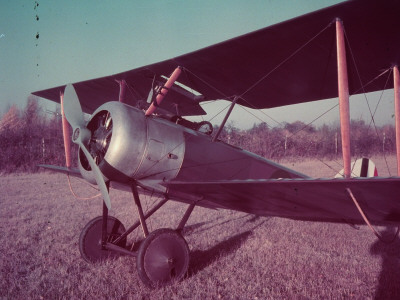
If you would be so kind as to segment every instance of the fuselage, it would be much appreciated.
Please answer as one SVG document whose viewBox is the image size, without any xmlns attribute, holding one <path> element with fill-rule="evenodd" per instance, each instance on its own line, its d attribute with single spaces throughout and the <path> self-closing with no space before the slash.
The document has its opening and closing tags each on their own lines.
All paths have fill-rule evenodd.
<svg viewBox="0 0 400 300">
<path fill-rule="evenodd" d="M 291 178 L 304 178 L 308 176 L 292 170 L 237 147 L 232 146 L 221 141 L 213 141 L 211 136 L 174 123 L 166 119 L 155 116 L 145 116 L 143 111 L 119 102 L 108 102 L 97 109 L 92 116 L 88 126 L 93 128 L 96 116 L 107 111 L 112 119 L 112 135 L 105 148 L 104 158 L 98 164 L 100 169 L 106 178 L 113 182 L 126 184 L 133 180 L 150 189 L 162 193 L 166 193 L 168 189 L 161 183 L 174 180 L 196 182 L 231 180 Z M 91 170 L 82 166 L 80 161 L 80 168 L 83 176 L 87 178 Z"/>
</svg>

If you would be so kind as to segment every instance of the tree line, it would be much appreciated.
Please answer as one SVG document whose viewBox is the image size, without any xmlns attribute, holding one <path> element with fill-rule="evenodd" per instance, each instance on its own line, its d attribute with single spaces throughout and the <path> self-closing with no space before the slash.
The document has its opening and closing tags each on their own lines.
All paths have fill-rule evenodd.
<svg viewBox="0 0 400 300">
<path fill-rule="evenodd" d="M 284 123 L 278 127 L 271 127 L 265 123 L 255 124 L 250 130 L 240 130 L 232 126 L 227 126 L 222 135 L 223 140 L 231 144 L 255 153 L 266 158 L 276 160 L 288 158 L 308 158 L 331 159 L 337 158 L 342 156 L 342 149 L 340 125 L 323 125 L 317 128 L 312 125 L 306 124 L 300 121 L 291 123 Z M 357 157 L 370 157 L 373 155 L 394 154 L 396 150 L 395 129 L 393 125 L 388 125 L 376 127 L 371 124 L 366 124 L 364 120 L 351 120 L 350 128 L 351 134 L 350 140 L 351 146 L 351 155 Z"/>
<path fill-rule="evenodd" d="M 48 113 L 43 111 L 35 97 L 29 97 L 25 108 L 20 109 L 13 104 L 1 118 L 0 123 L 0 173 L 21 172 L 34 172 L 38 170 L 37 165 L 42 164 L 65 166 L 65 160 L 61 121 L 61 115 L 59 111 Z M 272 127 L 265 123 L 255 124 L 251 129 L 243 130 L 237 128 L 231 124 L 226 126 L 220 135 L 220 139 L 228 143 L 273 160 L 307 158 L 334 159 L 341 156 L 341 141 L 339 125 L 324 125 L 317 127 L 298 121 L 291 123 L 285 123 L 277 127 Z M 359 157 L 395 153 L 395 127 L 391 125 L 376 127 L 361 120 L 351 120 L 351 152 L 353 156 Z M 72 160 L 76 165 L 77 157 L 77 146 L 72 143 Z"/>
<path fill-rule="evenodd" d="M 39 164 L 50 164 L 64 166 L 65 162 L 63 139 L 61 123 L 61 115 L 59 111 L 48 114 L 41 108 L 36 97 L 28 97 L 27 103 L 24 109 L 19 109 L 16 105 L 12 105 L 2 117 L 0 121 L 0 149 L 1 153 L 0 160 L 0 173 L 23 172 L 36 172 Z"/>
</svg>

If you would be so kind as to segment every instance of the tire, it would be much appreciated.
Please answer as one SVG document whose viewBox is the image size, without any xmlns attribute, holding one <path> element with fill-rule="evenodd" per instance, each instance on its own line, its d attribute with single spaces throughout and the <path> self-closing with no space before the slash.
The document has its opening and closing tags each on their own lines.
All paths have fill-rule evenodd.
<svg viewBox="0 0 400 300">
<path fill-rule="evenodd" d="M 111 258 L 115 258 L 119 256 L 119 254 L 113 251 L 102 249 L 102 215 L 93 219 L 89 222 L 87 224 L 82 231 L 79 238 L 79 248 L 82 258 L 86 261 L 91 263 L 95 263 L 101 261 Z M 125 228 L 121 222 L 117 219 L 113 217 L 109 216 L 107 222 L 107 241 L 110 242 L 114 240 L 125 232 Z M 121 247 L 126 247 L 126 238 L 121 240 L 117 245 Z"/>
<path fill-rule="evenodd" d="M 189 265 L 190 255 L 189 248 L 184 238 L 175 230 L 163 228 L 165 229 L 159 229 L 151 233 L 141 244 L 138 252 L 137 261 L 137 268 L 140 279 L 148 286 L 153 288 L 159 286 L 164 286 L 176 281 L 180 281 L 187 273 Z"/>
</svg>

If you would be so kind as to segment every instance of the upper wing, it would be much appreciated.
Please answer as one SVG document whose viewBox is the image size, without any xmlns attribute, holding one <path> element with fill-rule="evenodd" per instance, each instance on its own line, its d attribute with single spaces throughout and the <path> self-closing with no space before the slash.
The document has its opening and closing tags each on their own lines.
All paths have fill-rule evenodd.
<svg viewBox="0 0 400 300">
<path fill-rule="evenodd" d="M 173 92 L 166 97 L 164 105 L 173 110 L 176 105 L 181 107 L 181 115 L 205 114 L 198 103 L 210 99 L 231 99 L 235 96 L 241 96 L 239 104 L 254 108 L 267 108 L 337 97 L 336 45 L 334 20 L 338 17 L 343 21 L 346 35 L 350 94 L 375 91 L 393 87 L 393 80 L 378 76 L 385 70 L 400 62 L 400 39 L 398 39 L 400 0 L 357 0 L 345 2 L 278 24 L 175 58 L 114 75 L 74 84 L 84 111 L 90 113 L 104 102 L 118 99 L 119 87 L 116 80 L 125 80 L 130 88 L 127 99 L 129 104 L 134 104 L 139 100 L 146 99 L 154 79 L 162 81 L 162 75 L 167 76 L 178 66 L 184 67 L 185 73 L 178 78 L 180 82 L 202 94 L 201 98 L 195 93 Z M 59 102 L 59 95 L 65 86 L 58 87 L 33 93 L 36 95 Z"/>
<path fill-rule="evenodd" d="M 109 76 L 75 83 L 73 85 L 78 96 L 83 112 L 91 114 L 101 105 L 110 101 L 118 101 L 119 97 L 120 89 L 119 81 L 125 80 L 127 87 L 126 96 L 123 102 L 136 107 L 140 101 L 146 101 L 150 90 L 157 85 L 163 85 L 167 79 L 161 76 L 165 73 L 156 74 L 145 67 L 137 69 Z M 205 115 L 206 113 L 199 104 L 202 97 L 176 85 L 168 92 L 168 96 L 160 105 L 161 108 L 174 114 L 178 114 L 183 116 L 198 115 Z M 31 93 L 33 94 L 56 102 L 60 102 L 60 94 L 64 92 L 65 85 Z M 171 69 L 164 74 L 168 75 L 173 69 Z M 179 113 L 177 111 L 178 107 Z"/>
<path fill-rule="evenodd" d="M 181 197 L 183 192 L 204 200 L 199 203 L 211 203 L 211 206 L 237 210 L 259 215 L 287 217 L 308 220 L 334 221 L 341 222 L 362 222 L 362 218 L 346 189 L 350 189 L 371 222 L 375 223 L 390 222 L 400 223 L 400 178 L 378 178 L 341 179 L 289 179 L 267 180 L 246 180 L 211 182 L 174 182 L 166 183 L 171 195 L 178 191 Z"/>
</svg>

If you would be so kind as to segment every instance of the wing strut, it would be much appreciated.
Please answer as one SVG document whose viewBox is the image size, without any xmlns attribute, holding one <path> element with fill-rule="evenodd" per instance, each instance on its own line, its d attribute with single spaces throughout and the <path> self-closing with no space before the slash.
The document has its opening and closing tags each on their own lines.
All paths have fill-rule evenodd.
<svg viewBox="0 0 400 300">
<path fill-rule="evenodd" d="M 119 96 L 119 102 L 124 103 L 126 103 L 126 85 L 127 85 L 125 80 L 123 79 L 117 81 L 120 87 Z"/>
<path fill-rule="evenodd" d="M 349 93 L 348 80 L 347 67 L 345 45 L 343 25 L 341 20 L 337 18 L 336 23 L 337 51 L 338 80 L 339 105 L 340 115 L 341 132 L 342 142 L 342 147 L 344 170 L 344 178 L 350 178 L 351 174 L 351 166 L 350 143 L 350 123 L 349 100 Z"/>
<path fill-rule="evenodd" d="M 219 136 L 223 129 L 227 120 L 229 117 L 235 105 L 239 98 L 240 97 L 236 96 L 235 97 L 230 106 L 228 111 L 223 120 L 217 132 L 213 138 L 212 141 L 215 142 Z"/>
<path fill-rule="evenodd" d="M 397 173 L 399 177 L 400 175 L 400 80 L 399 69 L 397 65 L 393 67 L 394 85 L 395 113 L 396 135 L 396 141 L 397 161 Z"/>
</svg>

